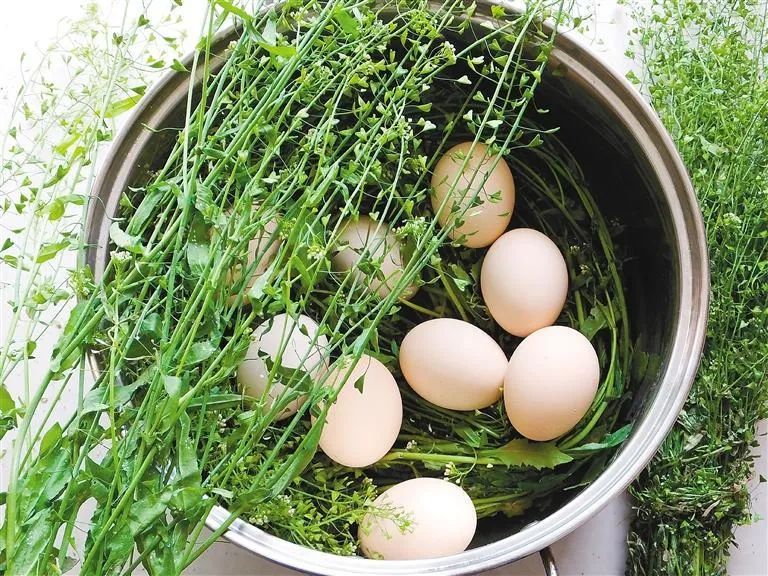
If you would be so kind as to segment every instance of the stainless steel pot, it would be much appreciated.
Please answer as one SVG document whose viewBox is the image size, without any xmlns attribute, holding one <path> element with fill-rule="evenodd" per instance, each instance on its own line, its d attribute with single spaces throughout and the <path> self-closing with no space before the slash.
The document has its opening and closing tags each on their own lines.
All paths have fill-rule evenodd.
<svg viewBox="0 0 768 576">
<path fill-rule="evenodd" d="M 558 510 L 515 532 L 502 522 L 484 528 L 479 545 L 456 556 L 420 561 L 380 561 L 323 554 L 277 538 L 237 519 L 225 535 L 228 540 L 260 555 L 303 572 L 327 575 L 461 575 L 492 569 L 542 550 L 584 523 L 631 483 L 657 450 L 678 415 L 694 378 L 704 341 L 709 286 L 708 263 L 703 223 L 690 181 L 671 140 L 652 109 L 632 87 L 569 33 L 558 36 L 546 75 L 536 97 L 538 107 L 551 109 L 550 118 L 581 163 L 605 216 L 620 220 L 625 227 L 621 243 L 628 251 L 624 272 L 636 352 L 646 370 L 633 376 L 634 404 L 624 418 L 635 421 L 633 432 L 597 480 L 562 505 Z M 186 74 L 170 73 L 143 98 L 130 121 L 115 142 L 96 183 L 89 221 L 90 248 L 86 260 L 99 277 L 108 259 L 108 224 L 117 209 L 120 194 L 162 163 L 176 133 L 152 130 L 182 125 L 189 80 Z M 215 530 L 230 516 L 226 510 L 217 507 L 208 518 L 208 526 Z M 479 24 L 489 16 L 491 2 L 480 0 L 475 20 Z M 214 50 L 220 55 L 235 32 L 222 33 Z M 550 555 L 544 565 L 554 574 Z"/>
</svg>

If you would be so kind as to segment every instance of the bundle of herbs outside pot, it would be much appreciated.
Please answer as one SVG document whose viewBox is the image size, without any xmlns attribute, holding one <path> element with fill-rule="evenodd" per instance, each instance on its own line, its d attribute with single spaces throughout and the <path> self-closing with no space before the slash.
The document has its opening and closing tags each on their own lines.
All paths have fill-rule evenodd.
<svg viewBox="0 0 768 576">
<path fill-rule="evenodd" d="M 633 37 L 633 56 L 641 60 L 646 76 L 634 79 L 643 86 L 673 137 L 688 168 L 701 205 L 707 229 L 711 258 L 712 297 L 706 347 L 698 376 L 681 417 L 651 464 L 632 488 L 636 514 L 629 537 L 628 573 L 647 575 L 725 575 L 737 525 L 753 522 L 748 482 L 752 476 L 759 421 L 768 418 L 768 381 L 765 376 L 768 352 L 768 152 L 765 135 L 768 130 L 768 79 L 766 75 L 767 3 L 760 1 L 729 3 L 710 1 L 656 0 L 636 11 L 638 26 Z"/>
</svg>

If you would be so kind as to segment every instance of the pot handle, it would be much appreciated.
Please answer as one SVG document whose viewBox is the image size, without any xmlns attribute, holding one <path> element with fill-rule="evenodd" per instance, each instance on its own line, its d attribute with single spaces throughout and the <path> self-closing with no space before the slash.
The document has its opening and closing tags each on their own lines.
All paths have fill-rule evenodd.
<svg viewBox="0 0 768 576">
<path fill-rule="evenodd" d="M 550 548 L 546 547 L 540 551 L 541 560 L 545 570 L 546 576 L 558 576 L 558 573 L 556 563 L 554 557 Z"/>
</svg>

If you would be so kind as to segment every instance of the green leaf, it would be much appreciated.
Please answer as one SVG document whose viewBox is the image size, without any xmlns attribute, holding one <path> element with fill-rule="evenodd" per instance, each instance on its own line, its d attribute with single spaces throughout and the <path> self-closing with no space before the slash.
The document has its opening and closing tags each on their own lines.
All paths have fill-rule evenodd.
<svg viewBox="0 0 768 576">
<path fill-rule="evenodd" d="M 70 556 L 66 556 L 61 564 L 60 569 L 62 574 L 65 574 L 74 568 L 78 564 L 79 560 Z"/>
<path fill-rule="evenodd" d="M 174 58 L 172 63 L 170 67 L 173 70 L 178 71 L 176 72 L 188 73 L 189 71 L 184 64 L 177 59 Z"/>
<path fill-rule="evenodd" d="M 264 272 L 256 279 L 248 290 L 247 297 L 251 302 L 257 302 L 263 297 L 265 288 L 269 285 L 277 260 L 273 260 Z"/>
<path fill-rule="evenodd" d="M 141 202 L 130 220 L 126 229 L 127 234 L 132 236 L 139 234 L 144 227 L 155 214 L 155 209 L 165 195 L 168 190 L 168 186 L 156 186 L 148 188 Z"/>
<path fill-rule="evenodd" d="M 44 507 L 59 494 L 72 479 L 72 464 L 69 450 L 62 449 L 51 451 L 38 459 L 31 470 L 25 476 L 22 481 L 21 491 L 21 503 L 20 508 L 24 517 L 34 514 L 39 508 Z"/>
<path fill-rule="evenodd" d="M 598 305 L 592 308 L 589 315 L 580 326 L 580 330 L 585 337 L 590 340 L 600 331 L 607 327 L 608 327 L 608 321 L 606 316 L 603 311 L 602 307 Z"/>
<path fill-rule="evenodd" d="M 205 406 L 206 410 L 213 410 L 239 407 L 242 403 L 243 399 L 240 394 L 212 394 L 205 397 L 197 397 L 191 400 L 187 406 L 189 408 L 200 408 Z"/>
<path fill-rule="evenodd" d="M 143 564 L 148 574 L 158 575 L 175 574 L 179 574 L 180 570 L 176 568 L 176 561 L 177 557 L 181 562 L 181 550 L 175 550 L 173 545 L 174 541 L 169 533 L 167 524 L 163 522 L 158 522 L 153 525 L 152 531 L 139 535 L 135 538 L 137 550 L 141 553 L 146 551 L 151 542 L 159 537 L 159 543 L 155 543 L 154 547 L 149 551 L 148 555 L 144 556 Z M 177 529 L 182 526 L 177 525 Z"/>
<path fill-rule="evenodd" d="M 231 1 L 227 0 L 215 0 L 215 4 L 217 4 L 223 9 L 227 12 L 237 16 L 246 21 L 250 21 L 252 18 L 246 11 L 241 8 L 234 5 Z"/>
<path fill-rule="evenodd" d="M 102 574 L 119 574 L 121 571 L 114 569 L 124 564 L 134 549 L 134 540 L 128 524 L 123 523 L 112 529 L 106 541 L 105 545 L 107 556 Z"/>
<path fill-rule="evenodd" d="M 179 417 L 180 427 L 177 442 L 178 464 L 179 475 L 177 482 L 188 486 L 190 482 L 194 485 L 199 485 L 202 480 L 198 464 L 196 447 L 190 436 L 191 421 L 188 414 L 184 413 Z"/>
<path fill-rule="evenodd" d="M 162 316 L 156 312 L 152 312 L 144 317 L 141 322 L 139 332 L 140 335 L 146 335 L 155 340 L 159 340 L 162 336 Z"/>
<path fill-rule="evenodd" d="M 182 379 L 178 377 L 174 376 L 167 375 L 163 375 L 162 378 L 164 386 L 166 392 L 170 397 L 179 398 L 182 386 Z"/>
<path fill-rule="evenodd" d="M 217 209 L 217 207 L 213 199 L 213 194 L 211 188 L 200 182 L 196 182 L 194 190 L 194 205 L 196 210 L 202 215 L 206 222 L 213 223 L 214 219 L 213 218 Z"/>
<path fill-rule="evenodd" d="M 108 387 L 101 387 L 92 390 L 84 397 L 82 414 L 105 410 L 110 408 L 110 397 Z M 128 403 L 137 389 L 146 383 L 142 381 L 127 385 L 118 385 L 114 386 L 114 402 L 111 407 L 115 409 L 119 409 Z"/>
<path fill-rule="evenodd" d="M 281 467 L 276 475 L 273 486 L 270 491 L 272 495 L 280 495 L 292 481 L 303 472 L 306 467 L 313 459 L 318 447 L 320 437 L 323 427 L 315 424 L 304 437 L 292 456 Z"/>
<path fill-rule="evenodd" d="M 40 442 L 39 452 L 40 456 L 44 454 L 54 447 L 62 435 L 62 429 L 59 423 L 56 422 L 45 432 Z"/>
<path fill-rule="evenodd" d="M 70 242 L 66 240 L 56 242 L 43 244 L 40 249 L 36 258 L 36 263 L 44 263 L 54 258 L 63 250 L 70 246 Z"/>
<path fill-rule="evenodd" d="M 370 337 L 370 332 L 367 330 L 363 330 L 356 338 L 352 345 L 352 348 L 350 354 L 354 357 L 359 356 L 365 349 L 367 345 L 368 341 Z"/>
<path fill-rule="evenodd" d="M 187 261 L 191 271 L 197 276 L 203 273 L 207 265 L 209 258 L 209 252 L 208 245 L 192 242 L 188 242 L 185 251 Z"/>
<path fill-rule="evenodd" d="M 44 553 L 55 527 L 54 520 L 55 510 L 51 507 L 43 509 L 36 513 L 19 528 L 20 537 L 14 548 L 12 559 L 8 560 L 6 576 L 24 576 L 43 573 L 40 562 L 44 557 Z"/>
<path fill-rule="evenodd" d="M 699 139 L 701 144 L 704 151 L 714 156 L 720 156 L 728 152 L 728 149 L 712 142 L 706 139 L 703 135 L 699 135 Z"/>
<path fill-rule="evenodd" d="M 573 460 L 569 455 L 559 450 L 555 444 L 550 442 L 532 442 L 525 439 L 516 439 L 499 448 L 480 452 L 483 458 L 488 457 L 496 459 L 501 464 L 509 467 L 528 466 L 537 469 L 545 468 L 550 469 Z"/>
<path fill-rule="evenodd" d="M 69 165 L 58 165 L 53 175 L 47 180 L 43 184 L 40 188 L 47 188 L 53 186 L 59 182 L 68 174 L 70 167 Z"/>
<path fill-rule="evenodd" d="M 336 7 L 333 12 L 333 17 L 345 33 L 355 38 L 359 36 L 359 21 L 347 11 L 340 7 Z"/>
<path fill-rule="evenodd" d="M 144 248 L 139 237 L 124 232 L 120 227 L 118 222 L 113 222 L 110 227 L 109 234 L 112 241 L 119 247 L 137 254 L 144 254 Z"/>
<path fill-rule="evenodd" d="M 276 23 L 274 19 L 270 17 L 267 20 L 261 32 L 261 37 L 264 42 L 270 45 L 275 45 L 277 42 L 277 27 Z"/>
<path fill-rule="evenodd" d="M 615 447 L 623 443 L 628 437 L 632 430 L 632 424 L 627 424 L 621 428 L 607 435 L 599 442 L 593 442 L 574 447 L 567 450 L 567 454 L 576 454 L 581 455 Z"/>
<path fill-rule="evenodd" d="M 5 386 L 6 385 L 0 385 L 0 413 L 5 414 L 9 414 L 16 408 L 14 400 Z"/>
<path fill-rule="evenodd" d="M 297 53 L 296 47 L 291 45 L 272 45 L 262 42 L 257 43 L 268 52 L 273 55 L 285 58 L 289 58 L 293 56 Z"/>
<path fill-rule="evenodd" d="M 190 436 L 190 417 L 184 413 L 180 418 L 180 428 L 177 440 L 178 468 L 178 475 L 173 485 L 174 491 L 170 504 L 175 510 L 189 514 L 202 505 L 203 490 L 201 486 L 202 476 L 198 464 L 196 447 Z"/>
<path fill-rule="evenodd" d="M 192 345 L 187 361 L 187 365 L 193 365 L 205 361 L 219 349 L 209 341 L 205 341 L 197 342 Z"/>
<path fill-rule="evenodd" d="M 71 341 L 74 336 L 76 331 L 80 328 L 81 322 L 85 320 L 85 315 L 93 310 L 85 299 L 75 305 L 70 314 L 64 329 L 62 333 L 62 337 L 52 351 L 52 357 L 49 369 L 53 374 L 59 374 L 76 363 L 81 353 L 79 348 L 75 350 L 66 358 L 61 357 L 60 343 Z M 81 335 L 81 345 L 89 345 L 92 341 L 92 335 Z"/>
<path fill-rule="evenodd" d="M 80 134 L 74 133 L 69 135 L 61 142 L 53 148 L 54 152 L 62 156 L 66 154 L 67 150 L 76 142 L 80 139 Z"/>
<path fill-rule="evenodd" d="M 210 492 L 217 495 L 230 501 L 234 497 L 234 493 L 229 490 L 221 488 L 212 488 Z"/>
<path fill-rule="evenodd" d="M 49 221 L 55 221 L 60 219 L 64 215 L 65 211 L 65 207 L 64 203 L 60 198 L 56 198 L 50 203 L 46 206 L 44 211 L 48 216 Z"/>
<path fill-rule="evenodd" d="M 360 392 L 362 395 L 364 391 L 364 386 L 365 374 L 364 372 L 355 382 L 354 384 L 354 388 Z"/>
<path fill-rule="evenodd" d="M 141 98 L 141 95 L 135 94 L 111 103 L 107 108 L 105 112 L 105 118 L 113 118 L 131 109 L 138 103 Z"/>
<path fill-rule="evenodd" d="M 488 437 L 487 432 L 483 429 L 479 430 L 470 425 L 461 425 L 455 428 L 456 433 L 472 448 L 477 449 L 481 449 L 488 445 Z"/>
<path fill-rule="evenodd" d="M 167 489 L 158 494 L 151 494 L 134 503 L 131 507 L 128 520 L 128 525 L 133 536 L 145 530 L 154 522 L 163 515 L 167 508 L 172 496 L 171 490 Z"/>
<path fill-rule="evenodd" d="M 89 457 L 85 462 L 85 470 L 94 478 L 105 485 L 109 485 L 114 478 L 114 466 L 108 466 L 107 463 L 112 464 L 112 460 L 105 460 L 100 463 L 98 463 Z"/>
<path fill-rule="evenodd" d="M 193 220 L 191 227 L 185 251 L 186 258 L 191 272 L 196 277 L 200 277 L 205 271 L 208 266 L 210 258 L 210 244 L 209 229 L 202 218 L 198 217 Z"/>
</svg>

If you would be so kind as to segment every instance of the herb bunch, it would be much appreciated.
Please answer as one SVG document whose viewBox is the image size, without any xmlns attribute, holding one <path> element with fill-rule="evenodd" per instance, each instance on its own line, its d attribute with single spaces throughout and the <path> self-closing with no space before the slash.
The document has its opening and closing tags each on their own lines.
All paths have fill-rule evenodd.
<svg viewBox="0 0 768 576">
<path fill-rule="evenodd" d="M 192 61 L 172 66 L 201 80 L 187 98 L 185 119 L 161 164 L 123 194 L 110 229 L 109 263 L 96 279 L 84 267 L 71 276 L 79 302 L 70 314 L 46 372 L 28 377 L 29 393 L 18 403 L 2 388 L 3 425 L 15 430 L 0 561 L 5 574 L 56 573 L 73 565 L 75 523 L 92 498 L 96 501 L 80 563 L 80 574 L 128 574 L 141 564 L 155 574 L 180 574 L 240 516 L 300 544 L 341 554 L 356 552 L 351 530 L 380 488 L 406 474 L 448 476 L 472 493 L 480 514 L 518 516 L 538 497 L 542 506 L 555 492 L 587 482 L 629 430 L 618 427 L 617 412 L 626 395 L 630 349 L 621 281 L 608 223 L 602 220 L 576 163 L 556 139 L 527 119 L 554 37 L 539 22 L 562 15 L 562 3 L 538 0 L 516 15 L 494 6 L 482 34 L 468 24 L 476 8 L 458 0 L 448 0 L 439 7 L 421 0 L 290 2 L 253 15 L 232 2 L 212 2 L 205 32 Z M 477 292 L 477 263 L 449 240 L 428 208 L 428 173 L 435 160 L 459 138 L 486 143 L 509 158 L 520 172 L 525 224 L 546 230 L 567 256 L 573 289 L 563 321 L 594 338 L 605 377 L 589 415 L 577 429 L 556 443 L 533 444 L 514 436 L 499 406 L 470 415 L 446 414 L 409 395 L 405 401 L 413 416 L 394 451 L 365 473 L 337 467 L 316 452 L 323 416 L 339 391 L 299 370 L 281 370 L 279 358 L 269 366 L 270 379 L 287 385 L 274 405 L 241 396 L 232 375 L 244 357 L 255 325 L 277 313 L 306 314 L 319 322 L 331 362 L 353 362 L 366 352 L 396 369 L 397 343 L 414 322 L 434 316 L 460 316 L 496 332 L 510 353 L 516 343 L 495 330 Z M 407 250 L 403 274 L 386 299 L 368 292 L 359 276 L 336 274 L 329 264 L 344 219 L 364 214 L 391 225 Z M 76 412 L 67 423 L 51 425 L 43 396 L 61 397 L 71 380 L 83 382 L 87 356 L 95 356 L 99 370 L 89 393 L 80 384 Z M 255 266 L 246 259 L 250 239 L 264 235 L 271 221 L 278 223 L 256 259 L 276 244 L 276 257 L 252 287 L 246 284 Z M 222 60 L 213 54 L 214 35 L 232 14 L 240 19 L 240 32 Z M 206 516 L 220 502 L 231 512 L 227 521 L 209 537 L 200 539 Z M 294 417 L 278 423 L 277 417 L 300 393 L 308 398 Z M 8 371 L 25 367 L 33 349 L 9 355 Z M 376 276 L 381 264 L 368 254 L 358 265 L 367 276 Z M 422 286 L 412 303 L 398 298 L 414 282 Z M 59 214 L 56 197 L 42 203 L 42 214 Z M 115 113 L 136 101 L 108 100 Z"/>
<path fill-rule="evenodd" d="M 629 537 L 630 551 L 627 570 L 629 574 L 703 575 L 725 574 L 735 526 L 751 521 L 747 483 L 752 473 L 757 422 L 768 417 L 768 390 L 765 367 L 768 356 L 768 148 L 768 81 L 766 77 L 766 2 L 756 1 L 725 3 L 713 1 L 655 0 L 647 18 L 640 13 L 633 49 L 647 71 L 641 82 L 671 133 L 690 172 L 705 218 L 710 251 L 712 285 L 709 324 L 701 367 L 690 396 L 674 428 L 654 460 L 632 488 L 637 514 Z"/>
<path fill-rule="evenodd" d="M 259 469 L 231 503 L 231 518 L 278 498 L 310 462 L 316 451 L 323 411 L 317 410 L 318 423 L 299 436 L 308 409 L 332 402 L 335 391 L 298 374 L 283 403 L 300 390 L 310 397 L 298 414 L 275 435 L 271 425 L 282 406 L 263 411 L 258 405 L 240 415 L 243 433 L 238 446 L 210 468 L 220 411 L 234 401 L 226 381 L 245 354 L 254 320 L 267 314 L 307 312 L 322 322 L 336 358 L 359 357 L 365 349 L 377 352 L 377 326 L 392 313 L 398 292 L 414 279 L 445 240 L 434 219 L 410 226 L 419 233 L 401 282 L 387 300 L 374 300 L 347 278 L 334 277 L 327 262 L 342 217 L 365 211 L 406 227 L 418 202 L 426 197 L 424 178 L 429 158 L 420 153 L 420 134 L 435 128 L 422 119 L 423 95 L 437 77 L 472 49 L 453 50 L 443 35 L 465 31 L 471 6 L 450 1 L 438 9 L 421 2 L 370 4 L 360 2 L 290 3 L 252 17 L 228 2 L 211 6 L 208 28 L 188 72 L 201 75 L 199 105 L 190 90 L 185 125 L 164 166 L 121 199 L 120 213 L 109 230 L 113 250 L 104 276 L 93 280 L 81 272 L 77 288 L 80 300 L 69 317 L 49 365 L 18 410 L 5 390 L 3 410 L 8 427 L 18 426 L 11 454 L 11 481 L 5 501 L 4 539 L 0 559 L 6 574 L 44 573 L 71 565 L 72 535 L 80 510 L 91 497 L 96 500 L 80 565 L 82 574 L 121 574 L 143 563 L 152 573 L 179 573 L 226 530 L 228 523 L 200 544 L 196 541 L 218 493 L 245 454 L 257 454 Z M 550 40 L 535 24 L 548 14 L 546 3 L 537 3 L 521 15 L 507 18 L 503 11 L 493 11 L 498 24 L 482 39 L 498 37 L 514 48 L 499 68 L 510 71 L 489 102 L 489 113 L 473 126 L 478 138 L 493 144 L 498 126 L 490 111 L 521 117 L 539 80 L 514 58 L 530 40 L 543 47 L 531 70 L 541 69 Z M 281 248 L 262 281 L 232 298 L 231 271 L 244 255 L 248 241 L 272 219 L 278 219 Z M 42 400 L 48 391 L 60 396 L 70 379 L 82 377 L 86 355 L 96 355 L 100 368 L 91 392 L 81 393 L 71 421 L 51 427 Z M 230 46 L 227 61 L 216 71 L 210 54 L 213 36 L 230 12 L 244 17 L 242 36 Z M 512 88 L 526 95 L 512 102 L 508 95 Z M 267 437 L 273 440 L 263 452 L 256 450 Z M 321 279 L 333 288 L 315 292 Z"/>
<path fill-rule="evenodd" d="M 419 323 L 433 317 L 460 317 L 485 329 L 511 353 L 520 340 L 507 334 L 494 323 L 479 294 L 479 260 L 477 252 L 445 243 L 421 270 L 422 287 L 414 298 L 398 302 L 399 310 L 378 327 L 376 356 L 388 365 L 400 383 L 406 411 L 402 431 L 394 448 L 377 463 L 361 472 L 339 466 L 318 452 L 314 464 L 288 488 L 277 506 L 259 507 L 248 513 L 251 521 L 270 532 L 297 543 L 340 554 L 356 552 L 355 524 L 368 512 L 367 504 L 375 486 L 384 487 L 413 476 L 438 476 L 460 484 L 471 495 L 480 518 L 502 514 L 521 524 L 546 514 L 572 489 L 588 484 L 604 467 L 614 448 L 628 436 L 631 426 L 621 426 L 618 419 L 622 403 L 630 397 L 629 374 L 632 349 L 620 270 L 622 260 L 613 243 L 615 224 L 603 220 L 575 159 L 553 133 L 527 121 L 523 122 L 532 142 L 509 156 L 519 180 L 515 222 L 546 231 L 566 254 L 573 288 L 560 321 L 576 328 L 590 338 L 599 352 L 602 378 L 597 398 L 581 425 L 556 442 L 528 442 L 511 429 L 502 401 L 488 409 L 467 414 L 443 409 L 426 402 L 411 391 L 397 368 L 398 345 L 405 333 Z M 484 108 L 460 89 L 444 84 L 434 88 L 446 110 L 466 109 L 462 119 L 470 119 Z M 247 457 L 225 485 L 230 503 L 262 466 L 260 457 Z M 241 443 L 243 434 L 239 409 L 233 407 L 220 431 L 223 455 Z M 298 509 L 308 518 L 324 518 L 322 525 L 332 529 L 316 530 L 318 523 L 304 525 L 297 521 Z M 439 128 L 458 115 L 438 115 L 431 109 L 428 121 Z M 456 139 L 472 139 L 471 133 L 455 130 Z M 295 449 L 295 439 L 285 447 L 288 455 Z M 502 135 L 511 127 L 503 122 L 498 126 Z M 308 432 L 307 424 L 302 424 L 298 439 Z"/>
</svg>

